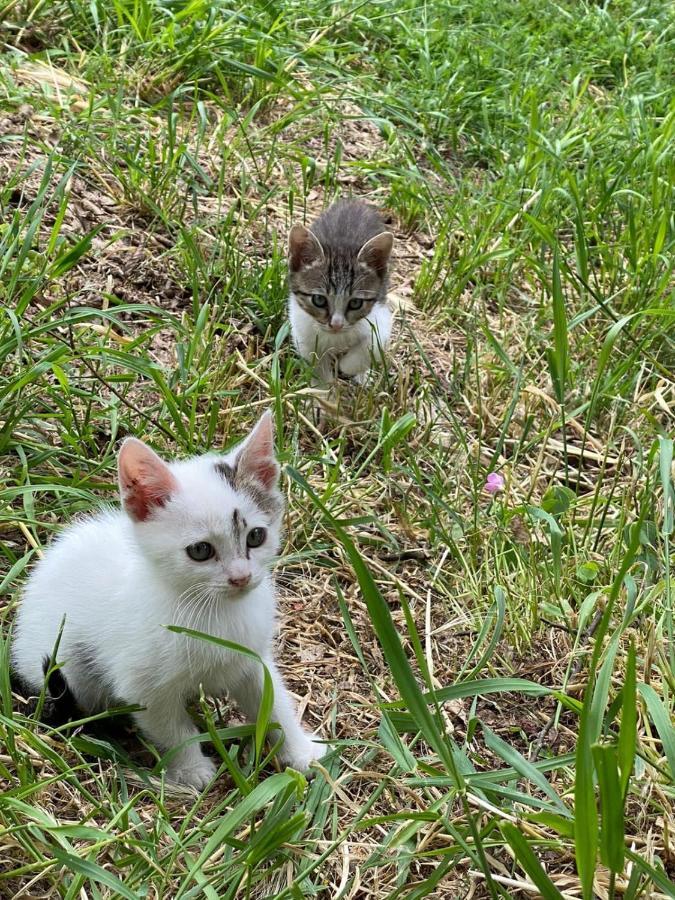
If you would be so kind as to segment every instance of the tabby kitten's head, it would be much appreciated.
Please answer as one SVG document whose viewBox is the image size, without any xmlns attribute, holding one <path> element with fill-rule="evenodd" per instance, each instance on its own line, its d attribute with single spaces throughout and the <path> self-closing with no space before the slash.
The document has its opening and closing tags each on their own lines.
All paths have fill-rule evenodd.
<svg viewBox="0 0 675 900">
<path fill-rule="evenodd" d="M 374 304 L 386 300 L 389 261 L 394 239 L 392 233 L 387 231 L 377 211 L 367 204 L 353 201 L 339 201 L 333 205 L 314 222 L 310 229 L 298 224 L 293 226 L 289 235 L 289 284 L 291 292 L 301 307 L 314 318 L 321 327 L 327 330 L 338 332 L 350 327 L 370 312 Z"/>
</svg>

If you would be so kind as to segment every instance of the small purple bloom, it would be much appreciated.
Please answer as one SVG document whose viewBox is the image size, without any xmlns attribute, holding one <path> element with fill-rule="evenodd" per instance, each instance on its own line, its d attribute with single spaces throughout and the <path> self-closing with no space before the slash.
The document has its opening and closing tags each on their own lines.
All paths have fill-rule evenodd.
<svg viewBox="0 0 675 900">
<path fill-rule="evenodd" d="M 488 494 L 496 494 L 504 490 L 505 480 L 503 476 L 495 472 L 488 474 L 484 489 Z"/>
</svg>

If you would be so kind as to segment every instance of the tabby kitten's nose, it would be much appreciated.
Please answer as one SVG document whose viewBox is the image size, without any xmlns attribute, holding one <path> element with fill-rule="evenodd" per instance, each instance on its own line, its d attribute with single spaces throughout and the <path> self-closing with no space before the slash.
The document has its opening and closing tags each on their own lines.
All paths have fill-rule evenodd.
<svg viewBox="0 0 675 900">
<path fill-rule="evenodd" d="M 340 331 L 344 326 L 344 317 L 337 315 L 335 315 L 331 318 L 330 325 L 331 330 L 336 331 Z"/>
</svg>

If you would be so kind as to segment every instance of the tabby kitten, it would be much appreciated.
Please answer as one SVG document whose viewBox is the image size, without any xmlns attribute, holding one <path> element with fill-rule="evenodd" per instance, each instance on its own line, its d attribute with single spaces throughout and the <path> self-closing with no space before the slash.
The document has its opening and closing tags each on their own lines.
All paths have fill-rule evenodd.
<svg viewBox="0 0 675 900">
<path fill-rule="evenodd" d="M 392 315 L 386 301 L 389 264 L 394 238 L 386 229 L 377 211 L 370 205 L 356 201 L 338 201 L 327 210 L 308 228 L 296 223 L 290 231 L 288 251 L 290 296 L 289 313 L 293 342 L 300 355 L 314 365 L 316 383 L 323 384 L 333 381 L 338 373 L 362 380 L 369 368 L 372 358 L 380 359 L 390 337 Z"/>
</svg>

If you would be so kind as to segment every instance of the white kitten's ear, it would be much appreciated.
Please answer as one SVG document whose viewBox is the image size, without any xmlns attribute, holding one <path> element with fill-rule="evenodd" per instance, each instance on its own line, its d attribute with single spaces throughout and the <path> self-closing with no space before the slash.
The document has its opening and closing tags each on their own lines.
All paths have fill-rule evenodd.
<svg viewBox="0 0 675 900">
<path fill-rule="evenodd" d="M 297 223 L 290 230 L 288 244 L 288 253 L 289 265 L 291 272 L 295 272 L 316 262 L 321 262 L 325 257 L 320 243 L 314 234 L 309 229 Z"/>
<path fill-rule="evenodd" d="M 273 418 L 268 410 L 258 422 L 251 433 L 245 441 L 237 457 L 236 464 L 238 478 L 255 480 L 268 491 L 274 490 L 279 477 L 280 468 L 275 456 Z"/>
<path fill-rule="evenodd" d="M 118 472 L 120 491 L 123 507 L 130 517 L 136 521 L 144 521 L 151 515 L 153 508 L 164 505 L 178 487 L 178 483 L 168 467 L 155 452 L 140 440 L 129 437 L 123 443 L 118 456 Z"/>
<path fill-rule="evenodd" d="M 363 263 L 371 268 L 381 276 L 386 272 L 394 241 L 394 235 L 390 232 L 386 231 L 374 236 L 365 243 L 358 254 L 357 261 Z"/>
</svg>

